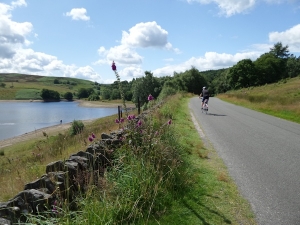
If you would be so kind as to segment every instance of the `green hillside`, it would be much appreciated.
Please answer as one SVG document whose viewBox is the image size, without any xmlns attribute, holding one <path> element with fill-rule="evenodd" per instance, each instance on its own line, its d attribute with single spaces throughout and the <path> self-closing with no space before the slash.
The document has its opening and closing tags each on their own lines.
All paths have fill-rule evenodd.
<svg viewBox="0 0 300 225">
<path fill-rule="evenodd" d="M 46 89 L 53 90 L 58 92 L 62 95 L 67 92 L 75 93 L 81 88 L 96 88 L 95 83 L 90 81 L 80 79 L 64 77 L 52 77 L 44 76 L 32 75 L 9 73 L 0 73 L 0 100 L 42 100 L 40 93 L 42 89 Z"/>
<path fill-rule="evenodd" d="M 248 88 L 243 88 L 239 90 L 229 91 L 223 94 L 216 96 L 223 100 L 246 107 L 268 114 L 281 118 L 300 123 L 300 75 L 298 77 L 287 79 L 282 80 L 276 83 L 260 86 Z"/>
</svg>

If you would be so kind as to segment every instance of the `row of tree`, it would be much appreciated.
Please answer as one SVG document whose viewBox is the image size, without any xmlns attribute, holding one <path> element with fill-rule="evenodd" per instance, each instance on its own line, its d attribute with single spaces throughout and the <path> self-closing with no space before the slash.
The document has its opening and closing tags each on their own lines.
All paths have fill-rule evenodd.
<svg viewBox="0 0 300 225">
<path fill-rule="evenodd" d="M 300 58 L 289 53 L 288 46 L 284 46 L 279 42 L 272 47 L 269 52 L 262 54 L 259 58 L 254 61 L 250 59 L 244 59 L 240 61 L 235 65 L 226 69 L 203 71 L 201 72 L 194 67 L 184 72 L 178 73 L 174 72 L 172 76 L 156 77 L 149 71 L 145 71 L 144 77 L 136 78 L 129 82 L 125 80 L 121 82 L 122 87 L 126 101 L 131 101 L 137 104 L 138 102 L 143 105 L 147 100 L 149 94 L 156 98 L 160 95 L 167 95 L 182 91 L 198 94 L 202 91 L 202 86 L 208 86 L 209 90 L 211 94 L 223 93 L 229 90 L 261 85 L 276 82 L 282 79 L 295 77 L 300 75 Z M 100 84 L 96 83 L 90 88 L 81 88 L 75 93 L 69 93 L 64 97 L 70 100 L 75 96 L 80 99 L 84 98 L 92 101 L 101 99 L 106 100 L 120 99 L 121 97 L 119 89 L 118 80 L 111 84 Z M 46 90 L 42 95 L 43 99 L 55 99 L 59 97 L 59 94 Z"/>
<path fill-rule="evenodd" d="M 245 59 L 240 61 L 235 65 L 225 70 L 220 71 L 210 82 L 212 88 L 216 93 L 220 93 L 225 92 L 232 89 L 237 89 L 267 84 L 277 82 L 280 80 L 288 78 L 292 78 L 300 75 L 300 57 L 296 57 L 295 55 L 289 53 L 288 46 L 283 46 L 280 42 L 275 44 L 273 48 L 271 48 L 269 52 L 262 54 L 259 58 L 254 61 L 250 59 Z"/>
</svg>

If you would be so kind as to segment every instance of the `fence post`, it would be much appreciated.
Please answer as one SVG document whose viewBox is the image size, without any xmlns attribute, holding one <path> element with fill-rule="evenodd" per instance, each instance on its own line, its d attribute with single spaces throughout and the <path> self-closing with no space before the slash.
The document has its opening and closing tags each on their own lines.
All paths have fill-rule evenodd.
<svg viewBox="0 0 300 225">
<path fill-rule="evenodd" d="M 140 114 L 140 100 L 138 96 L 138 114 Z"/>
<path fill-rule="evenodd" d="M 121 116 L 121 111 L 120 113 L 121 109 L 120 111 L 121 106 L 118 106 L 118 118 L 120 122 Z"/>
</svg>

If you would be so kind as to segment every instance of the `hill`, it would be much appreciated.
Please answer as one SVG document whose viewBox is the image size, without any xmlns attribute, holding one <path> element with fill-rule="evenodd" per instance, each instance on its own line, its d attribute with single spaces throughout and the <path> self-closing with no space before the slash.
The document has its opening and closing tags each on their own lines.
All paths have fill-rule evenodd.
<svg viewBox="0 0 300 225">
<path fill-rule="evenodd" d="M 86 80 L 64 77 L 51 77 L 45 76 L 31 75 L 11 73 L 0 73 L 0 100 L 42 100 L 40 93 L 42 89 L 48 89 L 53 90 L 58 92 L 62 95 L 67 92 L 75 93 L 81 88 L 91 88 L 97 90 L 101 89 L 100 88 L 99 84 Z"/>
<path fill-rule="evenodd" d="M 268 84 L 261 86 L 246 88 L 241 89 L 233 91 L 229 91 L 223 94 L 216 96 L 223 100 L 249 108 L 268 114 L 295 122 L 300 123 L 300 76 L 297 77 L 288 79 L 284 79 L 276 83 Z"/>
</svg>

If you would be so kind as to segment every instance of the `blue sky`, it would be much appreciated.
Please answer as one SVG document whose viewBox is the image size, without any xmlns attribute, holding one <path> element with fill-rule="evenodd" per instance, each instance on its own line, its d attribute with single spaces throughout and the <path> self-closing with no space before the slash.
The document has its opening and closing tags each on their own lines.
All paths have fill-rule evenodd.
<svg viewBox="0 0 300 225">
<path fill-rule="evenodd" d="M 262 54 L 269 51 L 277 41 L 289 46 L 290 53 L 300 56 L 300 0 L 65 0 L 61 1 L 45 0 L 18 0 L 14 1 L 0 0 L 0 72 L 21 73 L 27 74 L 77 78 L 95 81 L 99 83 L 111 83 L 117 80 L 111 68 L 111 62 L 115 60 L 121 80 L 130 80 L 143 76 L 145 71 L 151 71 L 156 77 L 167 76 L 188 70 L 193 66 L 200 71 L 228 68 L 243 59 L 249 58 L 255 60 Z"/>
</svg>

